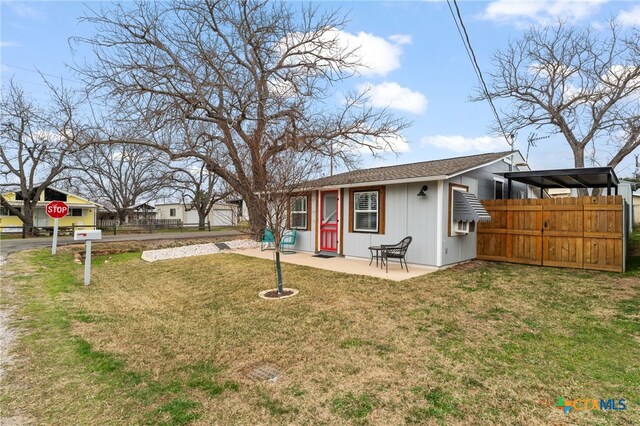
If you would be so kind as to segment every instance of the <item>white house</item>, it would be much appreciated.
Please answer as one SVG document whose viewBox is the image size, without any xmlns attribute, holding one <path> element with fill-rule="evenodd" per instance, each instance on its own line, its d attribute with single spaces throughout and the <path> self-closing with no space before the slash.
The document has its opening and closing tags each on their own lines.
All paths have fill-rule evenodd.
<svg viewBox="0 0 640 426">
<path fill-rule="evenodd" d="M 156 204 L 156 219 L 177 219 L 187 226 L 198 226 L 198 212 L 194 209 L 189 209 L 182 203 L 164 203 L 162 204 Z M 206 220 L 213 226 L 236 226 L 238 219 L 237 214 L 238 206 L 234 204 L 215 203 Z"/>
<path fill-rule="evenodd" d="M 500 173 L 529 169 L 519 151 L 508 151 L 352 171 L 323 178 L 307 183 L 312 190 L 292 198 L 289 221 L 290 227 L 298 230 L 295 249 L 301 251 L 365 258 L 371 256 L 368 247 L 384 244 L 395 244 L 407 236 L 414 237 L 406 255 L 409 263 L 439 267 L 476 258 L 476 241 L 475 222 L 490 219 L 478 200 L 508 197 L 506 183 Z M 511 189 L 511 198 L 526 198 L 531 194 L 526 185 L 514 183 Z"/>
</svg>

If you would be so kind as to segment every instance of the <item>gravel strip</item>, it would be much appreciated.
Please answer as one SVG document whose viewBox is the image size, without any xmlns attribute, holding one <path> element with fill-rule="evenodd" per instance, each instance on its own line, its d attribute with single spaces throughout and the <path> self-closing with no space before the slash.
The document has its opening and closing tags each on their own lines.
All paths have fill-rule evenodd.
<svg viewBox="0 0 640 426">
<path fill-rule="evenodd" d="M 231 249 L 237 249 L 235 250 L 241 249 L 239 250 L 246 249 L 258 248 L 260 247 L 260 243 L 252 240 L 250 239 L 244 239 L 240 240 L 236 240 L 225 242 Z"/>
<path fill-rule="evenodd" d="M 13 288 L 9 282 L 4 282 L 0 291 L 0 298 L 3 306 L 0 312 L 0 384 L 6 370 L 11 365 L 13 358 L 10 349 L 17 337 L 17 331 L 9 325 L 15 311 L 15 307 L 8 303 L 13 297 Z M 0 275 L 8 275 L 9 271 L 6 270 L 7 261 L 5 257 L 0 256 Z M 0 281 L 8 280 L 8 278 L 0 277 Z M 1 422 L 0 424 L 5 424 Z"/>
<path fill-rule="evenodd" d="M 215 243 L 209 243 L 207 244 L 201 244 L 163 249 L 143 251 L 141 258 L 148 262 L 152 262 L 161 260 L 174 259 L 220 253 L 221 251 L 216 245 Z M 230 249 L 237 250 L 253 248 L 259 247 L 259 243 L 254 241 L 244 239 L 246 240 L 236 240 L 224 242 Z"/>
</svg>

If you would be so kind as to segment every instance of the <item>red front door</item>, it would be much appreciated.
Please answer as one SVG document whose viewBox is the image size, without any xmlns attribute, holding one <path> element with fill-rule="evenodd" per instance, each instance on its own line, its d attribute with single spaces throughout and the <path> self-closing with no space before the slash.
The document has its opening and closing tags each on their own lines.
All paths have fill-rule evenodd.
<svg viewBox="0 0 640 426">
<path fill-rule="evenodd" d="M 338 215 L 339 195 L 338 197 L 339 192 L 337 191 L 331 191 L 321 192 L 321 203 L 320 208 L 321 212 L 320 231 L 320 250 L 323 251 L 338 252 L 338 241 L 339 219 Z"/>
</svg>

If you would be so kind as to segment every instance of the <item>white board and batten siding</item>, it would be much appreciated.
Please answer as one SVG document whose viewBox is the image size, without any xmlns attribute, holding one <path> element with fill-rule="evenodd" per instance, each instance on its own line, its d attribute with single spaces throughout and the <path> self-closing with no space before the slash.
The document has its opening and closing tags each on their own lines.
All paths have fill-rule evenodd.
<svg viewBox="0 0 640 426">
<path fill-rule="evenodd" d="M 436 265 L 436 246 L 434 242 L 437 238 L 437 223 L 436 219 L 437 205 L 437 181 L 427 181 L 418 183 L 387 185 L 385 191 L 385 234 L 349 232 L 348 225 L 348 213 L 353 201 L 348 197 L 349 191 L 345 189 L 346 198 L 344 207 L 345 217 L 342 223 L 344 239 L 343 243 L 344 255 L 365 258 L 369 258 L 370 254 L 368 247 L 384 244 L 396 244 L 406 237 L 411 236 L 413 240 L 407 252 L 407 262 L 411 264 Z M 425 184 L 429 186 L 426 197 L 418 197 L 417 195 L 421 188 Z"/>
<path fill-rule="evenodd" d="M 442 262 L 439 266 L 443 266 L 453 264 L 476 258 L 477 232 L 470 232 L 467 234 L 449 236 L 449 217 L 450 209 L 449 190 L 450 184 L 462 185 L 468 187 L 468 191 L 474 194 L 478 195 L 478 191 L 479 183 L 477 179 L 472 178 L 467 175 L 463 175 L 447 180 L 443 186 L 444 194 L 444 202 L 442 208 L 442 236 L 440 241 L 442 254 Z"/>
</svg>

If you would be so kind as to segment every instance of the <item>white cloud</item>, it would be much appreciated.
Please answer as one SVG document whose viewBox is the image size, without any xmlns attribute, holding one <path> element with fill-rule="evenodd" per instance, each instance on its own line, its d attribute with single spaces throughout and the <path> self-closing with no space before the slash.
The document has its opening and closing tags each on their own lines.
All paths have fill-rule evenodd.
<svg viewBox="0 0 640 426">
<path fill-rule="evenodd" d="M 403 51 L 401 46 L 411 42 L 411 36 L 398 34 L 390 36 L 388 40 L 370 33 L 360 32 L 355 35 L 344 31 L 337 31 L 337 35 L 344 50 L 349 50 L 357 49 L 356 53 L 360 60 L 363 66 L 357 70 L 364 76 L 374 76 L 372 75 L 385 76 L 390 72 L 400 67 L 400 57 Z"/>
<path fill-rule="evenodd" d="M 504 23 L 512 23 L 518 25 L 522 25 L 533 22 L 538 23 L 543 23 L 556 20 L 559 18 L 573 22 L 585 19 L 597 13 L 601 4 L 605 3 L 609 0 L 538 0 L 534 1 L 528 0 L 493 0 L 486 8 L 484 13 L 479 16 L 484 19 Z"/>
<path fill-rule="evenodd" d="M 475 151 L 484 152 L 498 150 L 509 149 L 510 147 L 504 138 L 487 136 L 471 138 L 459 135 L 435 135 L 433 136 L 426 136 L 421 139 L 421 146 L 426 147 L 431 146 L 456 152 L 466 152 Z"/>
<path fill-rule="evenodd" d="M 428 102 L 426 97 L 422 93 L 413 91 L 394 82 L 384 82 L 376 85 L 369 83 L 361 85 L 360 89 L 368 92 L 373 106 L 383 108 L 387 107 L 410 112 L 417 114 L 422 114 L 426 110 Z"/>
<path fill-rule="evenodd" d="M 389 143 L 394 149 L 393 151 L 399 153 L 406 153 L 411 151 L 411 147 L 403 136 L 399 135 L 387 139 Z M 392 151 L 388 149 L 384 151 Z"/>
<path fill-rule="evenodd" d="M 322 58 L 330 57 L 335 58 L 342 58 L 348 66 L 364 76 L 383 76 L 400 67 L 400 58 L 403 52 L 403 45 L 411 43 L 412 39 L 409 35 L 397 34 L 390 36 L 388 40 L 370 33 L 362 32 L 355 34 L 333 28 L 322 33 L 319 39 L 313 39 L 302 33 L 290 33 L 281 40 L 279 48 L 283 53 L 290 47 L 287 60 L 291 65 L 298 62 L 311 63 L 315 67 L 331 69 L 335 65 Z"/>
<path fill-rule="evenodd" d="M 389 40 L 399 45 L 410 44 L 412 43 L 412 37 L 411 35 L 403 34 L 395 34 L 390 36 L 389 35 Z"/>
<path fill-rule="evenodd" d="M 620 12 L 616 19 L 621 24 L 625 26 L 640 26 L 640 5 L 636 5 L 636 6 L 629 10 L 624 11 Z"/>
<path fill-rule="evenodd" d="M 20 45 L 16 42 L 12 41 L 0 41 L 0 48 L 8 48 L 13 47 L 17 47 Z"/>
</svg>

